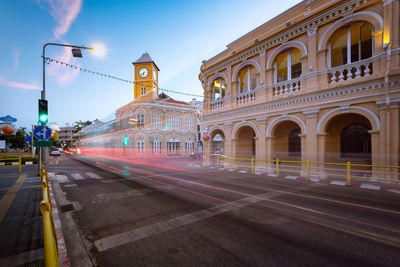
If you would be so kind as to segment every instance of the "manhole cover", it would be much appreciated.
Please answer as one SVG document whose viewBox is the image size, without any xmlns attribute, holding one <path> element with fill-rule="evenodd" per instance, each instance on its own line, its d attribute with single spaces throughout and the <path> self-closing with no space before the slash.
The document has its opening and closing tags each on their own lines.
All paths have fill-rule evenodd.
<svg viewBox="0 0 400 267">
<path fill-rule="evenodd" d="M 62 213 L 67 212 L 74 210 L 74 208 L 72 204 L 65 204 L 67 205 L 63 205 L 59 208 L 61 208 L 61 211 Z"/>
</svg>

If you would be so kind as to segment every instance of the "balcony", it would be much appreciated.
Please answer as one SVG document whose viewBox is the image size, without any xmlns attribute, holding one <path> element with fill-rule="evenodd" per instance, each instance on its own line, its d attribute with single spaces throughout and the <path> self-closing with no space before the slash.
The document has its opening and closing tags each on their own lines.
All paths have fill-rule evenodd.
<svg viewBox="0 0 400 267">
<path fill-rule="evenodd" d="M 273 89 L 273 96 L 280 96 L 288 94 L 299 91 L 300 89 L 300 80 L 303 78 L 299 77 L 294 79 L 293 79 L 277 83 L 271 86 L 268 87 Z"/>
<path fill-rule="evenodd" d="M 254 102 L 256 97 L 255 95 L 255 91 L 245 91 L 237 95 L 236 96 L 236 101 L 237 105 L 240 105 L 252 102 Z"/>
<path fill-rule="evenodd" d="M 346 81 L 353 80 L 363 77 L 367 77 L 373 73 L 373 66 L 372 62 L 376 59 L 374 58 L 370 58 L 365 60 L 364 60 L 345 65 L 340 66 L 332 68 L 328 70 L 328 80 L 330 84 L 334 84 L 340 82 Z"/>
<path fill-rule="evenodd" d="M 223 108 L 224 104 L 224 103 L 223 99 L 218 99 L 213 101 L 212 101 L 210 105 L 210 108 L 213 112 L 213 110 L 217 110 Z"/>
</svg>

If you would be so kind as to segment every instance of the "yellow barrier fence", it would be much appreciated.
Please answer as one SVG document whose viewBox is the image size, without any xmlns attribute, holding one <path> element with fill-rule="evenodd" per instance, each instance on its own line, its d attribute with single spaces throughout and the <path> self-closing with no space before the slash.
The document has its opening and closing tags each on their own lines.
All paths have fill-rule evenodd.
<svg viewBox="0 0 400 267">
<path fill-rule="evenodd" d="M 351 186 L 354 179 L 360 179 L 369 180 L 375 182 L 379 182 L 379 181 L 400 183 L 400 166 L 375 165 L 346 162 L 346 163 L 317 162 L 305 161 L 296 161 L 276 159 L 274 160 L 267 160 L 251 158 L 245 158 L 229 157 L 222 154 L 211 154 L 216 157 L 217 164 L 217 168 L 224 167 L 229 167 L 235 169 L 246 168 L 252 173 L 263 171 L 273 173 L 277 176 L 290 174 L 291 175 L 296 174 L 303 177 L 309 182 L 314 177 L 320 179 L 336 179 L 343 180 L 347 186 Z"/>
<path fill-rule="evenodd" d="M 40 172 L 41 180 L 41 185 L 43 193 L 43 199 L 40 204 L 40 208 L 43 219 L 44 246 L 45 258 L 45 267 L 58 267 L 59 265 L 57 238 L 52 213 L 52 208 L 50 195 L 49 190 L 47 173 L 43 164 Z"/>
<path fill-rule="evenodd" d="M 23 172 L 22 171 L 22 161 L 21 157 L 16 157 L 14 158 L 5 158 L 0 159 L 0 168 L 14 168 L 18 167 L 19 173 Z M 18 165 L 15 165 L 16 162 L 18 162 Z M 8 166 L 7 163 L 10 163 Z"/>
</svg>

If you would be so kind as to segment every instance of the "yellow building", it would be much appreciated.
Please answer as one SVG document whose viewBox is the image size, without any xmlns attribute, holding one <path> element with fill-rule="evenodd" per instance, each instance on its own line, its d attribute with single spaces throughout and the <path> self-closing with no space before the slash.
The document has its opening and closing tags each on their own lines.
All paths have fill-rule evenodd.
<svg viewBox="0 0 400 267">
<path fill-rule="evenodd" d="M 399 127 L 400 123 L 399 105 L 400 101 L 400 52 L 399 41 L 400 27 L 399 0 L 376 1 L 372 0 L 355 0 L 349 1 L 307 0 L 300 3 L 229 44 L 225 50 L 202 63 L 199 77 L 204 89 L 203 124 L 206 128 L 204 132 L 204 164 L 209 165 L 217 146 L 214 141 L 222 137 L 222 153 L 229 157 L 254 158 L 258 166 L 266 164 L 264 160 L 281 159 L 320 162 L 354 162 L 390 165 L 399 165 L 400 137 Z"/>
<path fill-rule="evenodd" d="M 115 132 L 107 135 L 108 140 L 107 143 L 114 148 L 122 148 L 130 154 L 134 156 L 183 156 L 191 154 L 197 149 L 196 145 L 197 121 L 197 108 L 185 102 L 175 100 L 163 93 L 159 94 L 158 79 L 158 75 L 159 69 L 148 53 L 144 53 L 139 59 L 133 62 L 134 68 L 134 100 L 116 111 Z"/>
</svg>

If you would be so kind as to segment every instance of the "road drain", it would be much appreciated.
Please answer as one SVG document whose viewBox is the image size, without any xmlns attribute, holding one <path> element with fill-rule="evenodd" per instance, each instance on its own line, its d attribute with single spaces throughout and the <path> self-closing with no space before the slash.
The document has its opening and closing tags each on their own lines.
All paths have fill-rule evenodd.
<svg viewBox="0 0 400 267">
<path fill-rule="evenodd" d="M 71 204 L 65 204 L 67 205 L 63 205 L 59 208 L 61 208 L 61 211 L 62 213 L 72 211 L 74 210 L 74 206 Z"/>
</svg>

